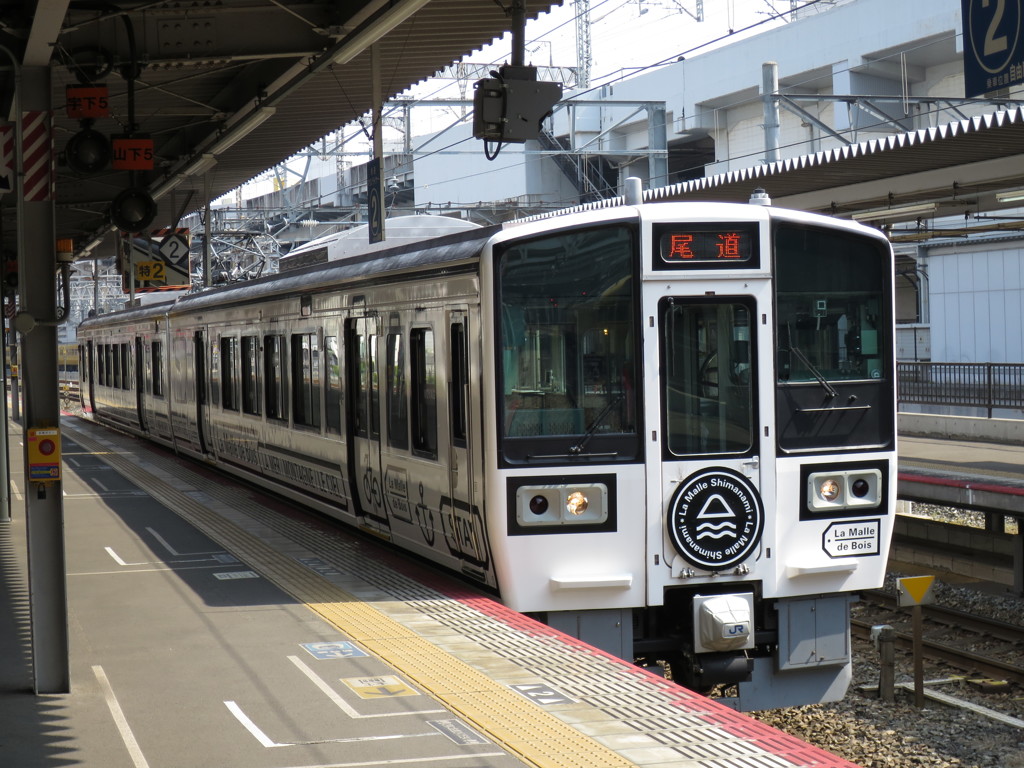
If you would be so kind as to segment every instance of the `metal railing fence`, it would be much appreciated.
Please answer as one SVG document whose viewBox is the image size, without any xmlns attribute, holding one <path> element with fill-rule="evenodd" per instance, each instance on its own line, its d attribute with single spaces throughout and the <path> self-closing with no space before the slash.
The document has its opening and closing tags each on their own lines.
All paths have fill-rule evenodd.
<svg viewBox="0 0 1024 768">
<path fill-rule="evenodd" d="M 1024 363 L 955 363 L 933 362 L 897 362 L 898 403 L 975 407 L 986 409 L 990 419 L 995 408 L 1024 409 Z"/>
</svg>

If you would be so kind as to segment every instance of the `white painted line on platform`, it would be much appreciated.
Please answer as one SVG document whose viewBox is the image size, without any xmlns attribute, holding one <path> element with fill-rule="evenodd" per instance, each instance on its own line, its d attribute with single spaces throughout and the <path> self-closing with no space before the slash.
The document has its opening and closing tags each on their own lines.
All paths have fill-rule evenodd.
<svg viewBox="0 0 1024 768">
<path fill-rule="evenodd" d="M 223 567 L 221 564 L 212 563 L 207 565 L 191 567 L 167 567 L 145 568 L 134 568 L 130 570 L 104 571 L 68 572 L 67 576 L 91 576 L 114 575 L 132 575 L 144 573 L 171 572 L 180 572 L 192 570 L 208 570 Z"/>
<path fill-rule="evenodd" d="M 236 718 L 257 740 L 263 747 L 267 748 L 289 746 L 288 744 L 280 744 L 275 742 L 259 729 L 255 724 L 241 709 L 234 701 L 225 701 L 224 703 Z"/>
<path fill-rule="evenodd" d="M 146 527 L 146 531 L 151 534 L 164 549 L 171 555 L 175 557 L 181 557 L 185 556 L 190 557 L 208 556 L 221 554 L 225 553 L 223 549 L 208 551 L 182 553 L 173 548 L 156 530 L 151 527 Z"/>
<path fill-rule="evenodd" d="M 167 550 L 170 555 L 177 557 L 181 554 L 175 550 L 157 531 L 150 527 L 146 527 L 146 531 L 150 533 L 158 542 L 162 546 Z"/>
<path fill-rule="evenodd" d="M 448 711 L 440 709 L 408 711 L 370 715 L 360 714 L 350 705 L 329 685 L 298 657 L 294 656 L 288 656 L 289 660 L 301 671 L 340 709 L 353 719 L 367 719 L 415 715 L 445 713 Z"/>
<path fill-rule="evenodd" d="M 103 692 L 106 702 L 123 741 L 136 768 L 150 768 L 118 702 L 107 677 L 102 667 L 95 664 L 92 668 Z"/>
<path fill-rule="evenodd" d="M 153 565 L 162 566 L 166 564 L 158 561 L 125 562 L 112 548 L 108 546 L 104 549 L 117 564 L 124 567 L 135 566 L 149 566 Z M 223 563 L 215 562 L 211 562 L 211 558 L 199 558 L 192 560 L 185 560 L 167 564 L 166 567 L 154 569 L 155 570 L 171 570 L 173 566 L 190 563 L 211 563 L 206 568 L 216 568 L 223 567 Z"/>
<path fill-rule="evenodd" d="M 373 736 L 347 737 L 288 743 L 278 743 L 265 734 L 242 710 L 240 706 L 234 701 L 223 701 L 228 709 L 250 734 L 265 748 L 270 748 L 296 746 L 306 746 L 326 744 L 359 743 L 414 738 L 434 737 L 443 735 L 435 731 L 413 734 L 396 734 Z M 381 764 L 386 764 L 386 760 Z"/>
</svg>

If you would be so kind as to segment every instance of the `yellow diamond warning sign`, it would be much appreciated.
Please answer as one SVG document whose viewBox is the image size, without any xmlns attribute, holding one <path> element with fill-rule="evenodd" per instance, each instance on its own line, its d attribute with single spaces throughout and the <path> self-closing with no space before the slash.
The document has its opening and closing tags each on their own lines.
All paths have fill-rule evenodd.
<svg viewBox="0 0 1024 768">
<path fill-rule="evenodd" d="M 366 699 L 373 699 L 419 695 L 419 693 L 409 687 L 399 678 L 395 676 L 343 678 L 341 680 L 360 697 Z"/>
<path fill-rule="evenodd" d="M 907 577 L 898 580 L 899 605 L 903 607 L 917 605 L 932 604 L 934 600 L 932 589 L 935 578 L 932 574 L 927 576 Z"/>
</svg>

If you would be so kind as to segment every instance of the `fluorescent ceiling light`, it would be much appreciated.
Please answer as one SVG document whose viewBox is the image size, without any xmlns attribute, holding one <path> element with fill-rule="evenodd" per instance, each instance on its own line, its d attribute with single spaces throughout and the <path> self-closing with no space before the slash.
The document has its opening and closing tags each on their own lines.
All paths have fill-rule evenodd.
<svg viewBox="0 0 1024 768">
<path fill-rule="evenodd" d="M 1015 202 L 1024 201 L 1024 189 L 1018 189 L 1003 192 L 999 192 L 995 195 L 997 202 Z"/>
<path fill-rule="evenodd" d="M 180 185 L 184 180 L 184 175 L 177 175 L 169 178 L 160 183 L 158 186 L 151 191 L 152 197 L 155 199 L 159 199 Z"/>
<path fill-rule="evenodd" d="M 209 152 L 214 155 L 220 154 L 227 150 L 239 141 L 244 138 L 269 119 L 276 113 L 276 107 L 266 106 L 258 108 L 233 125 L 225 125 L 224 134 L 210 147 Z"/>
<path fill-rule="evenodd" d="M 936 203 L 928 203 L 924 204 L 911 205 L 864 212 L 860 212 L 852 214 L 852 218 L 857 221 L 873 221 L 897 218 L 900 217 L 911 217 L 933 213 L 936 208 Z"/>
<path fill-rule="evenodd" d="M 216 156 L 211 153 L 204 153 L 189 163 L 182 171 L 182 175 L 189 176 L 199 176 L 207 172 L 216 164 L 217 160 Z"/>
<path fill-rule="evenodd" d="M 406 2 L 390 5 L 371 21 L 364 22 L 338 45 L 338 49 L 330 53 L 332 63 L 336 65 L 344 65 L 365 51 L 424 7 L 429 4 L 430 0 L 407 0 Z"/>
</svg>

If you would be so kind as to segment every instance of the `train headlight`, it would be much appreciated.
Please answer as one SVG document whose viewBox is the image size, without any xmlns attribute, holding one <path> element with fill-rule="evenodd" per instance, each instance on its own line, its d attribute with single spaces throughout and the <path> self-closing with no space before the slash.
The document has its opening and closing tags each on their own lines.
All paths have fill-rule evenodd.
<svg viewBox="0 0 1024 768">
<path fill-rule="evenodd" d="M 568 495 L 566 503 L 566 510 L 568 514 L 577 517 L 584 514 L 587 510 L 589 505 L 589 501 L 586 495 L 579 491 L 574 491 Z"/>
<path fill-rule="evenodd" d="M 605 523 L 608 519 L 610 506 L 608 486 L 601 482 L 577 484 L 554 484 L 548 485 L 534 484 L 518 486 L 514 498 L 516 523 L 523 527 L 592 525 Z"/>
<path fill-rule="evenodd" d="M 827 478 L 821 481 L 818 491 L 822 499 L 828 502 L 833 502 L 840 497 L 841 487 L 838 481 L 832 478 Z"/>
<path fill-rule="evenodd" d="M 849 469 L 845 470 L 810 473 L 807 482 L 807 509 L 811 512 L 820 513 L 847 510 L 868 509 L 877 507 L 881 504 L 883 487 L 882 472 L 877 469 Z"/>
</svg>

